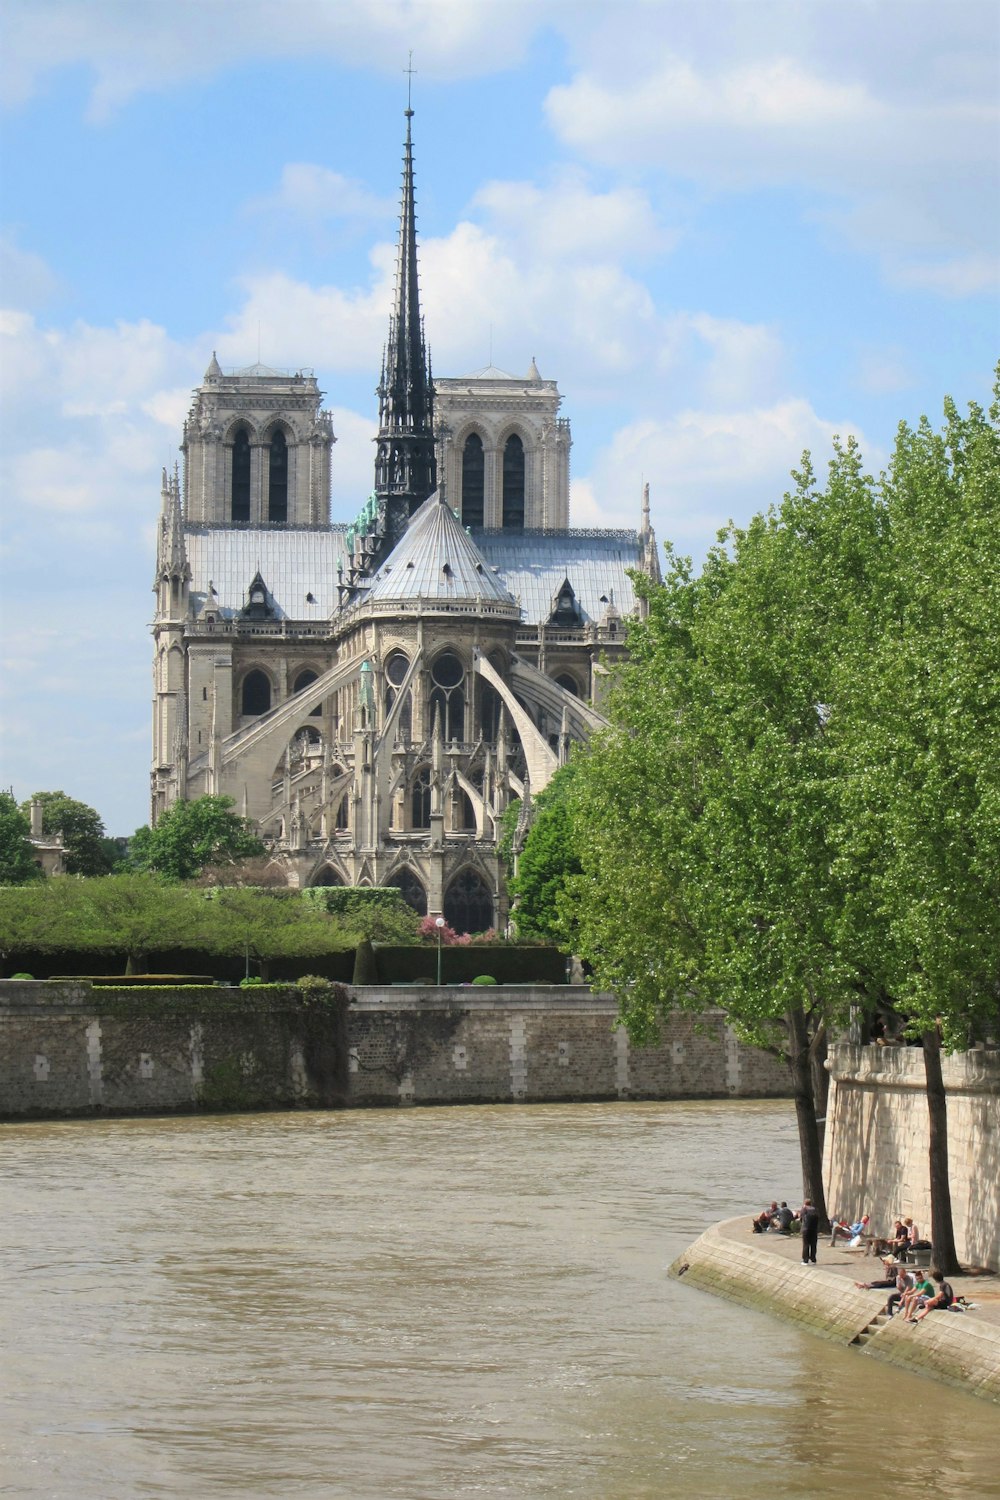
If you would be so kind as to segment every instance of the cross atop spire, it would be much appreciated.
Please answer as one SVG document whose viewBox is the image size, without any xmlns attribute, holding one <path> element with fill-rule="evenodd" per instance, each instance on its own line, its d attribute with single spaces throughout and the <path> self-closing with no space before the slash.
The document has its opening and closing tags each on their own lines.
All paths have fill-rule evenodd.
<svg viewBox="0 0 1000 1500">
<path fill-rule="evenodd" d="M 375 494 L 385 502 L 389 535 L 394 540 L 410 515 L 435 488 L 436 478 L 433 426 L 433 391 L 419 302 L 415 203 L 411 129 L 412 107 L 407 106 L 395 296 L 379 389 L 380 415 L 375 474 Z"/>
</svg>

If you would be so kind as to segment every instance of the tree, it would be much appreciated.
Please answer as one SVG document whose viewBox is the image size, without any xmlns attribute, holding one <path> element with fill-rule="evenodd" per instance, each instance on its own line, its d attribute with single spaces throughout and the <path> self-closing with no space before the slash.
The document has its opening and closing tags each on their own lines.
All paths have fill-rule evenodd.
<svg viewBox="0 0 1000 1500">
<path fill-rule="evenodd" d="M 1000 812 L 996 539 L 1000 490 L 996 424 L 973 407 L 964 422 L 948 403 L 944 433 L 901 428 L 891 468 L 877 484 L 864 474 L 854 444 L 836 445 L 826 485 L 818 488 L 807 460 L 780 508 L 722 536 L 697 580 L 684 560 L 671 557 L 663 589 L 647 588 L 650 616 L 630 633 L 631 659 L 612 704 L 613 726 L 580 762 L 572 817 L 583 870 L 562 904 L 581 925 L 580 945 L 600 980 L 619 991 L 625 1022 L 637 1037 L 650 1033 L 667 1007 L 719 1002 L 745 1037 L 783 1053 L 792 1071 L 806 1191 L 822 1206 L 815 1080 L 827 1030 L 855 1008 L 890 1000 L 924 1042 L 931 1124 L 932 1239 L 946 1267 L 954 1264 L 947 1185 L 946 1118 L 939 1055 L 986 1013 L 996 1018 L 1000 940 Z"/>
<path fill-rule="evenodd" d="M 30 839 L 30 820 L 18 807 L 12 792 L 0 792 L 0 885 L 21 885 L 41 879 L 43 874 L 37 863 Z"/>
<path fill-rule="evenodd" d="M 664 587 L 648 590 L 649 617 L 629 633 L 631 659 L 612 702 L 613 727 L 580 762 L 574 819 L 583 872 L 563 902 L 580 926 L 579 946 L 601 980 L 619 992 L 625 1024 L 640 1039 L 653 1033 L 666 1009 L 720 1004 L 742 1037 L 783 1057 L 791 1072 L 806 1192 L 825 1215 L 817 1099 L 829 1026 L 841 1022 L 865 988 L 865 976 L 837 944 L 843 897 L 830 840 L 837 809 L 836 767 L 827 731 L 836 662 L 852 632 L 879 526 L 878 506 L 853 444 L 835 449 L 826 487 L 817 488 L 808 459 L 779 508 L 723 535 L 697 579 L 686 560 L 669 555 Z"/>
<path fill-rule="evenodd" d="M 997 536 L 1000 529 L 1000 443 L 996 403 L 988 416 L 974 405 L 964 420 L 948 400 L 941 434 L 924 419 L 915 430 L 902 425 L 883 486 L 887 526 L 877 585 L 872 592 L 873 638 L 844 673 L 841 741 L 844 795 L 841 862 L 857 873 L 848 886 L 843 939 L 865 954 L 865 965 L 923 1045 L 930 1126 L 931 1236 L 937 1262 L 947 1274 L 958 1270 L 951 1216 L 942 1046 L 965 1046 L 978 1029 L 996 1027 L 1000 986 L 1000 577 L 997 567 Z"/>
<path fill-rule="evenodd" d="M 61 834 L 65 851 L 66 873 L 89 876 L 98 876 L 110 873 L 116 860 L 114 841 L 107 838 L 104 825 L 98 813 L 88 805 L 69 797 L 62 790 L 53 792 L 39 792 L 22 804 L 22 812 L 30 816 L 31 802 L 37 800 L 42 804 L 42 829 L 48 835 Z"/>
<path fill-rule="evenodd" d="M 155 827 L 144 827 L 137 830 L 131 842 L 129 862 L 134 870 L 158 873 L 168 879 L 177 881 L 192 879 L 207 865 L 215 866 L 262 855 L 265 848 L 248 821 L 232 813 L 234 802 L 231 797 L 207 795 L 192 801 L 178 801 L 162 814 Z"/>
<path fill-rule="evenodd" d="M 564 919 L 568 909 L 559 899 L 569 883 L 581 870 L 572 821 L 572 788 L 576 765 L 572 763 L 561 768 L 534 801 L 533 818 L 523 848 L 517 858 L 515 875 L 508 885 L 515 904 L 512 917 L 520 936 L 546 939 L 566 948 L 572 947 L 572 925 Z"/>
<path fill-rule="evenodd" d="M 206 939 L 209 947 L 217 953 L 244 957 L 248 976 L 251 961 L 256 964 L 265 979 L 270 961 L 280 957 L 308 958 L 355 946 L 356 937 L 314 903 L 303 899 L 303 894 L 297 891 L 245 887 L 199 893 L 206 919 Z"/>
</svg>

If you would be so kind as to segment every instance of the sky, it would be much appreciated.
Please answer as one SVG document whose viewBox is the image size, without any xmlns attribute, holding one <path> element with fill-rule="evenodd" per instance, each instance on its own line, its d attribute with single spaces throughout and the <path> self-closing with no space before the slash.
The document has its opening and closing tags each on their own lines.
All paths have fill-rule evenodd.
<svg viewBox="0 0 1000 1500">
<path fill-rule="evenodd" d="M 435 373 L 458 376 L 489 364 L 556 379 L 573 429 L 571 524 L 636 527 L 646 481 L 657 538 L 700 560 L 720 527 L 778 503 L 805 448 L 822 473 L 835 435 L 856 435 L 872 473 L 886 464 L 899 420 L 940 419 L 944 396 L 989 405 L 998 353 L 1000 7 L 983 0 L 250 0 L 0 0 L 0 569 L 0 785 L 19 797 L 57 788 L 96 807 L 111 834 L 126 834 L 148 820 L 152 587 L 161 469 L 177 461 L 182 421 L 214 349 L 224 366 L 312 367 L 334 416 L 332 520 L 351 520 L 371 488 L 379 366 L 391 302 L 407 86 L 412 92 L 422 302 Z"/>
</svg>

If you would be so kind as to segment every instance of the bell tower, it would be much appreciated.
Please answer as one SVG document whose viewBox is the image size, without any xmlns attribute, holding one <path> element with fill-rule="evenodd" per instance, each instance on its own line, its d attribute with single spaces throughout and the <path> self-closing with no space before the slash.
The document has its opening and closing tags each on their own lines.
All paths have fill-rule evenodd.
<svg viewBox="0 0 1000 1500">
<path fill-rule="evenodd" d="M 335 440 L 330 413 L 321 409 L 323 395 L 311 370 L 280 371 L 260 364 L 223 372 L 214 353 L 184 426 L 184 516 L 187 524 L 226 524 L 234 527 L 328 525 L 330 506 L 330 450 Z"/>
</svg>

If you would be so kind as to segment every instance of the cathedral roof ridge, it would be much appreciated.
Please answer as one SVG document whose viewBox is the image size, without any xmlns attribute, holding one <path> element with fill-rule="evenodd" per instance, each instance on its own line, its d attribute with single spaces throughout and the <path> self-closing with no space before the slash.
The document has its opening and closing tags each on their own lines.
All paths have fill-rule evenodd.
<svg viewBox="0 0 1000 1500">
<path fill-rule="evenodd" d="M 486 559 L 445 500 L 441 491 L 437 489 L 414 513 L 402 538 L 374 575 L 368 598 L 374 602 L 397 601 L 401 602 L 476 601 L 500 602 L 516 609 L 514 599 L 491 564 Z"/>
</svg>

